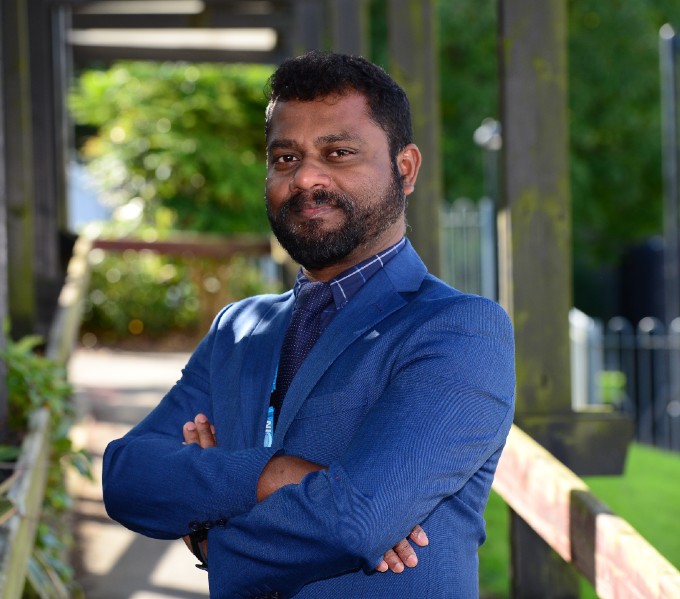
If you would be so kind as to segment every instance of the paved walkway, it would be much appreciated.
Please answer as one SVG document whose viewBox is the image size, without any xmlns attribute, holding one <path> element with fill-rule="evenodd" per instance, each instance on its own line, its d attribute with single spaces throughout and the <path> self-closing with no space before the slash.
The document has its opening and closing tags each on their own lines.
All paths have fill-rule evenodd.
<svg viewBox="0 0 680 599">
<path fill-rule="evenodd" d="M 75 531 L 77 546 L 75 561 L 78 580 L 84 590 L 86 599 L 203 599 L 208 597 L 207 575 L 194 567 L 195 561 L 181 541 L 158 541 L 137 535 L 107 518 L 102 501 L 100 476 L 103 451 L 109 441 L 121 436 L 151 410 L 179 376 L 189 354 L 177 353 L 136 353 L 105 350 L 77 349 L 69 364 L 69 377 L 76 390 L 75 397 L 83 419 L 73 432 L 76 444 L 87 447 L 94 456 L 95 484 L 78 479 L 71 482 L 76 501 L 75 512 Z"/>
</svg>

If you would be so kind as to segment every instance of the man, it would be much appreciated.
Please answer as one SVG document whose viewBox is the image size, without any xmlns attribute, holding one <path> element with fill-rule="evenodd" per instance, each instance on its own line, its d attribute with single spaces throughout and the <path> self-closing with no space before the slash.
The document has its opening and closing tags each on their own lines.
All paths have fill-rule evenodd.
<svg viewBox="0 0 680 599">
<path fill-rule="evenodd" d="M 135 531 L 166 540 L 192 534 L 195 548 L 207 552 L 211 598 L 274 596 L 304 598 L 478 597 L 477 551 L 485 536 L 483 514 L 495 468 L 513 418 L 514 392 L 513 334 L 507 316 L 495 302 L 461 293 L 430 275 L 405 237 L 406 196 L 413 191 L 422 157 L 412 139 L 408 101 L 403 91 L 381 69 L 360 58 L 315 52 L 284 62 L 271 78 L 271 96 L 266 115 L 267 172 L 266 207 L 274 234 L 302 268 L 295 289 L 282 295 L 252 297 L 224 308 L 191 358 L 180 380 L 151 414 L 123 438 L 110 444 L 104 458 L 104 496 L 109 515 Z M 331 290 L 332 300 L 312 322 L 322 331 L 283 394 L 280 369 L 289 358 L 284 343 L 294 306 L 306 289 Z M 421 523 L 430 541 L 419 535 Z M 416 548 L 403 540 L 410 534 Z"/>
</svg>

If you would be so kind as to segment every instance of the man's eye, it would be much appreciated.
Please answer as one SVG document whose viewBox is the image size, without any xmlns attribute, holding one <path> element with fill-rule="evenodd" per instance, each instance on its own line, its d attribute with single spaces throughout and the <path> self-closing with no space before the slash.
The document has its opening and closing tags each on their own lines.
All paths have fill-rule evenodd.
<svg viewBox="0 0 680 599">
<path fill-rule="evenodd" d="M 274 158 L 273 162 L 279 164 L 292 162 L 296 160 L 295 156 L 291 154 L 286 154 L 275 157 Z"/>
<path fill-rule="evenodd" d="M 334 157 L 342 157 L 347 156 L 353 154 L 353 152 L 349 150 L 345 149 L 337 149 L 330 152 L 329 156 Z"/>
</svg>

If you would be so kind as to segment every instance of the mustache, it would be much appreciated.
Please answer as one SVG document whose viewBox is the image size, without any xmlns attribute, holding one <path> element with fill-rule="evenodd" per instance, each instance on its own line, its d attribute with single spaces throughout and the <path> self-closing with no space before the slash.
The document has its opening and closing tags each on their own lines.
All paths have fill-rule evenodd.
<svg viewBox="0 0 680 599">
<path fill-rule="evenodd" d="M 293 195 L 285 201 L 281 208 L 281 213 L 287 213 L 301 209 L 306 204 L 313 203 L 318 206 L 325 205 L 342 209 L 349 213 L 354 212 L 354 204 L 351 199 L 343 194 L 336 193 L 321 189 L 310 191 L 301 191 Z"/>
</svg>

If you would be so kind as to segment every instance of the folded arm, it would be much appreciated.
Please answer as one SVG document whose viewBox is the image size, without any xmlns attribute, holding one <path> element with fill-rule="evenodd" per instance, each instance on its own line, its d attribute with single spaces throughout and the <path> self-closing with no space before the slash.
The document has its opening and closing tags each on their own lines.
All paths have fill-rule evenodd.
<svg viewBox="0 0 680 599">
<path fill-rule="evenodd" d="M 182 378 L 169 392 L 155 409 L 125 436 L 109 444 L 104 455 L 103 484 L 105 506 L 110 516 L 130 529 L 148 536 L 164 539 L 178 538 L 189 532 L 191 522 L 214 521 L 247 512 L 257 503 L 257 483 L 262 470 L 276 451 L 271 448 L 233 445 L 232 449 L 213 447 L 203 451 L 199 445 L 183 443 L 182 426 L 200 412 L 213 419 L 213 404 L 208 372 L 212 349 L 212 337 L 208 337 L 196 350 L 184 371 Z"/>
<path fill-rule="evenodd" d="M 385 550 L 407 536 L 415 523 L 424 521 L 442 500 L 456 494 L 475 475 L 484 479 L 474 485 L 487 489 L 513 417 L 514 370 L 512 332 L 506 317 L 489 303 L 485 309 L 472 309 L 473 326 L 463 332 L 435 319 L 423 324 L 402 347 L 401 361 L 387 388 L 367 414 L 343 455 L 326 470 L 308 473 L 299 484 L 283 486 L 244 515 L 231 518 L 228 528 L 211 531 L 208 542 L 212 558 L 221 566 L 210 570 L 210 586 L 223 596 L 240 596 L 270 587 L 291 596 L 309 582 L 361 568 L 370 573 L 380 562 Z M 479 535 L 484 535 L 480 514 Z"/>
<path fill-rule="evenodd" d="M 307 474 L 326 469 L 322 466 L 295 456 L 275 456 L 268 462 L 259 478 L 257 488 L 257 500 L 262 501 L 274 492 L 284 486 L 291 484 L 299 484 Z M 426 546 L 429 541 L 425 532 L 420 525 L 416 525 L 407 538 L 402 540 L 384 554 L 383 559 L 375 569 L 385 573 L 388 569 L 396 573 L 402 572 L 405 567 L 415 567 L 418 561 L 417 556 L 409 540 L 421 547 Z M 185 423 L 183 430 L 184 439 L 186 444 L 196 444 L 204 449 L 217 446 L 215 429 L 204 414 L 198 414 L 193 421 Z M 183 539 L 188 548 L 193 552 L 191 537 L 187 534 Z M 203 555 L 208 556 L 207 539 L 202 542 Z"/>
</svg>

